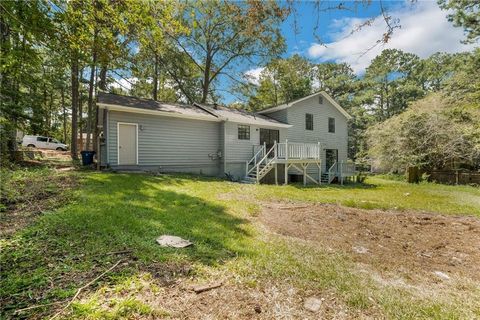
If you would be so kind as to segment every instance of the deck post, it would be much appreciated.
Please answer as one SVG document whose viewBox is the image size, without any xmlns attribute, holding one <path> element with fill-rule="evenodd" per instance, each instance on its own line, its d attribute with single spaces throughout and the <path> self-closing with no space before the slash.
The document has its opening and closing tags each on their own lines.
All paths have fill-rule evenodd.
<svg viewBox="0 0 480 320">
<path fill-rule="evenodd" d="M 256 179 L 257 184 L 259 184 L 260 179 L 259 178 L 260 164 L 257 164 Z"/>
<path fill-rule="evenodd" d="M 279 164 L 275 163 L 275 184 L 278 185 L 278 165 Z"/>
<path fill-rule="evenodd" d="M 246 164 L 246 172 L 245 177 L 249 176 L 248 175 L 248 173 L 249 167 L 248 169 L 249 165 L 249 161 L 247 159 Z"/>
<path fill-rule="evenodd" d="M 306 170 L 307 166 L 306 164 L 302 164 L 303 170 L 303 185 L 306 186 L 306 181 L 307 183 L 306 178 Z"/>
<path fill-rule="evenodd" d="M 340 161 L 340 168 L 339 172 L 340 176 L 341 185 L 343 185 L 343 161 L 344 160 Z"/>
<path fill-rule="evenodd" d="M 288 160 L 288 139 L 286 139 L 285 142 L 285 160 Z"/>
<path fill-rule="evenodd" d="M 289 163 L 285 162 L 284 177 L 284 184 L 287 185 L 288 185 L 288 164 Z"/>
</svg>

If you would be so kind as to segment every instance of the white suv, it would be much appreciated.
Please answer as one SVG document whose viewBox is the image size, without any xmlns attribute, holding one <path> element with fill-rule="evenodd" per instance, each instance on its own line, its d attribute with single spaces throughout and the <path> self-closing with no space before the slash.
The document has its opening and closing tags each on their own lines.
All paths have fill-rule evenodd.
<svg viewBox="0 0 480 320">
<path fill-rule="evenodd" d="M 52 149 L 62 151 L 66 151 L 69 147 L 65 144 L 64 144 L 53 138 L 41 136 L 36 136 L 26 135 L 25 137 L 24 135 L 22 142 L 22 146 L 47 149 Z"/>
</svg>

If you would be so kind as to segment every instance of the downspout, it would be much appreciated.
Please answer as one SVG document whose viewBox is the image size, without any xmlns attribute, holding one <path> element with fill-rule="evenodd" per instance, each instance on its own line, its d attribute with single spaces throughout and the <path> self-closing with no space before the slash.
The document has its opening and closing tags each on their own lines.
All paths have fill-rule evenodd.
<svg viewBox="0 0 480 320">
<path fill-rule="evenodd" d="M 106 166 L 109 167 L 110 167 L 109 149 L 110 145 L 109 138 L 109 109 L 105 107 L 106 128 L 104 130 L 104 134 L 106 134 L 105 144 L 106 148 Z"/>
<path fill-rule="evenodd" d="M 224 152 L 223 156 L 224 176 L 227 172 L 227 163 L 226 159 L 227 157 L 226 138 L 226 121 L 223 121 L 223 144 L 224 144 L 223 148 Z"/>
</svg>

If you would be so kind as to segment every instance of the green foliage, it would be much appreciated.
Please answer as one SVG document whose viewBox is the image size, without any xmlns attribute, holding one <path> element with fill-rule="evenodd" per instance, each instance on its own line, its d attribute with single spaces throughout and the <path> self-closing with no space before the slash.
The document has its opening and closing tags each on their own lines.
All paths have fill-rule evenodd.
<svg viewBox="0 0 480 320">
<path fill-rule="evenodd" d="M 416 166 L 428 169 L 438 169 L 447 168 L 456 163 L 464 163 L 476 167 L 480 165 L 480 112 L 460 106 L 451 106 L 446 99 L 439 94 L 432 94 L 426 98 L 414 103 L 408 110 L 368 129 L 367 133 L 369 146 L 368 156 L 373 160 L 376 168 L 388 171 L 402 171 L 409 166 Z"/>
<path fill-rule="evenodd" d="M 463 27 L 466 35 L 465 43 L 475 43 L 480 36 L 480 1 L 476 0 L 437 0 L 440 7 L 444 10 L 454 11 L 447 15 L 449 21 L 453 22 L 454 26 Z"/>
<path fill-rule="evenodd" d="M 276 59 L 269 63 L 260 74 L 259 85 L 256 89 L 256 94 L 250 97 L 249 106 L 250 110 L 261 110 L 268 106 L 272 106 L 291 101 L 309 95 L 312 91 L 312 65 L 304 58 L 298 55 L 294 55 L 286 59 Z"/>
<path fill-rule="evenodd" d="M 410 53 L 406 53 L 396 49 L 385 49 L 380 55 L 373 59 L 371 65 L 366 69 L 366 73 L 364 78 L 365 88 L 362 93 L 363 97 L 363 101 L 373 113 L 376 118 L 380 121 L 386 120 L 390 117 L 403 111 L 407 107 L 408 103 L 417 99 L 423 96 L 424 92 L 414 76 L 414 72 L 421 60 L 415 55 Z"/>
</svg>

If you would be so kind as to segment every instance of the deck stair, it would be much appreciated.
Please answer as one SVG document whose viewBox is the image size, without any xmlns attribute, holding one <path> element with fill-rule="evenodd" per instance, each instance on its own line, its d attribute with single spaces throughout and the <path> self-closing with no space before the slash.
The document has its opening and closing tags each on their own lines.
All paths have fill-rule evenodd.
<svg viewBox="0 0 480 320">
<path fill-rule="evenodd" d="M 310 164 L 316 164 L 320 174 L 321 163 L 320 156 L 320 144 L 294 143 L 289 143 L 286 140 L 284 144 L 275 142 L 271 148 L 267 150 L 266 145 L 260 146 L 249 161 L 246 162 L 246 169 L 244 182 L 255 180 L 257 184 L 273 169 L 275 169 L 275 181 L 278 185 L 278 164 L 284 165 L 285 172 L 284 176 L 288 178 L 288 169 L 300 171 L 304 177 L 304 185 L 308 179 L 318 184 L 322 183 L 314 178 L 307 173 L 307 169 Z"/>
<path fill-rule="evenodd" d="M 303 177 L 303 183 L 305 184 L 309 181 L 319 184 L 330 184 L 335 181 L 343 184 L 345 179 L 352 179 L 356 173 L 354 163 L 340 161 L 336 161 L 328 168 L 326 172 L 322 172 L 321 167 L 321 150 L 320 143 L 315 144 L 307 143 L 292 143 L 287 140 L 283 143 L 274 142 L 274 145 L 269 149 L 264 145 L 257 147 L 252 158 L 246 162 L 246 169 L 243 183 L 259 183 L 270 171 L 275 170 L 275 183 L 278 184 L 278 165 L 283 165 L 284 170 L 285 184 L 288 184 L 288 174 L 293 172 L 300 173 Z M 319 179 L 311 176 L 312 166 L 318 170 Z"/>
</svg>

